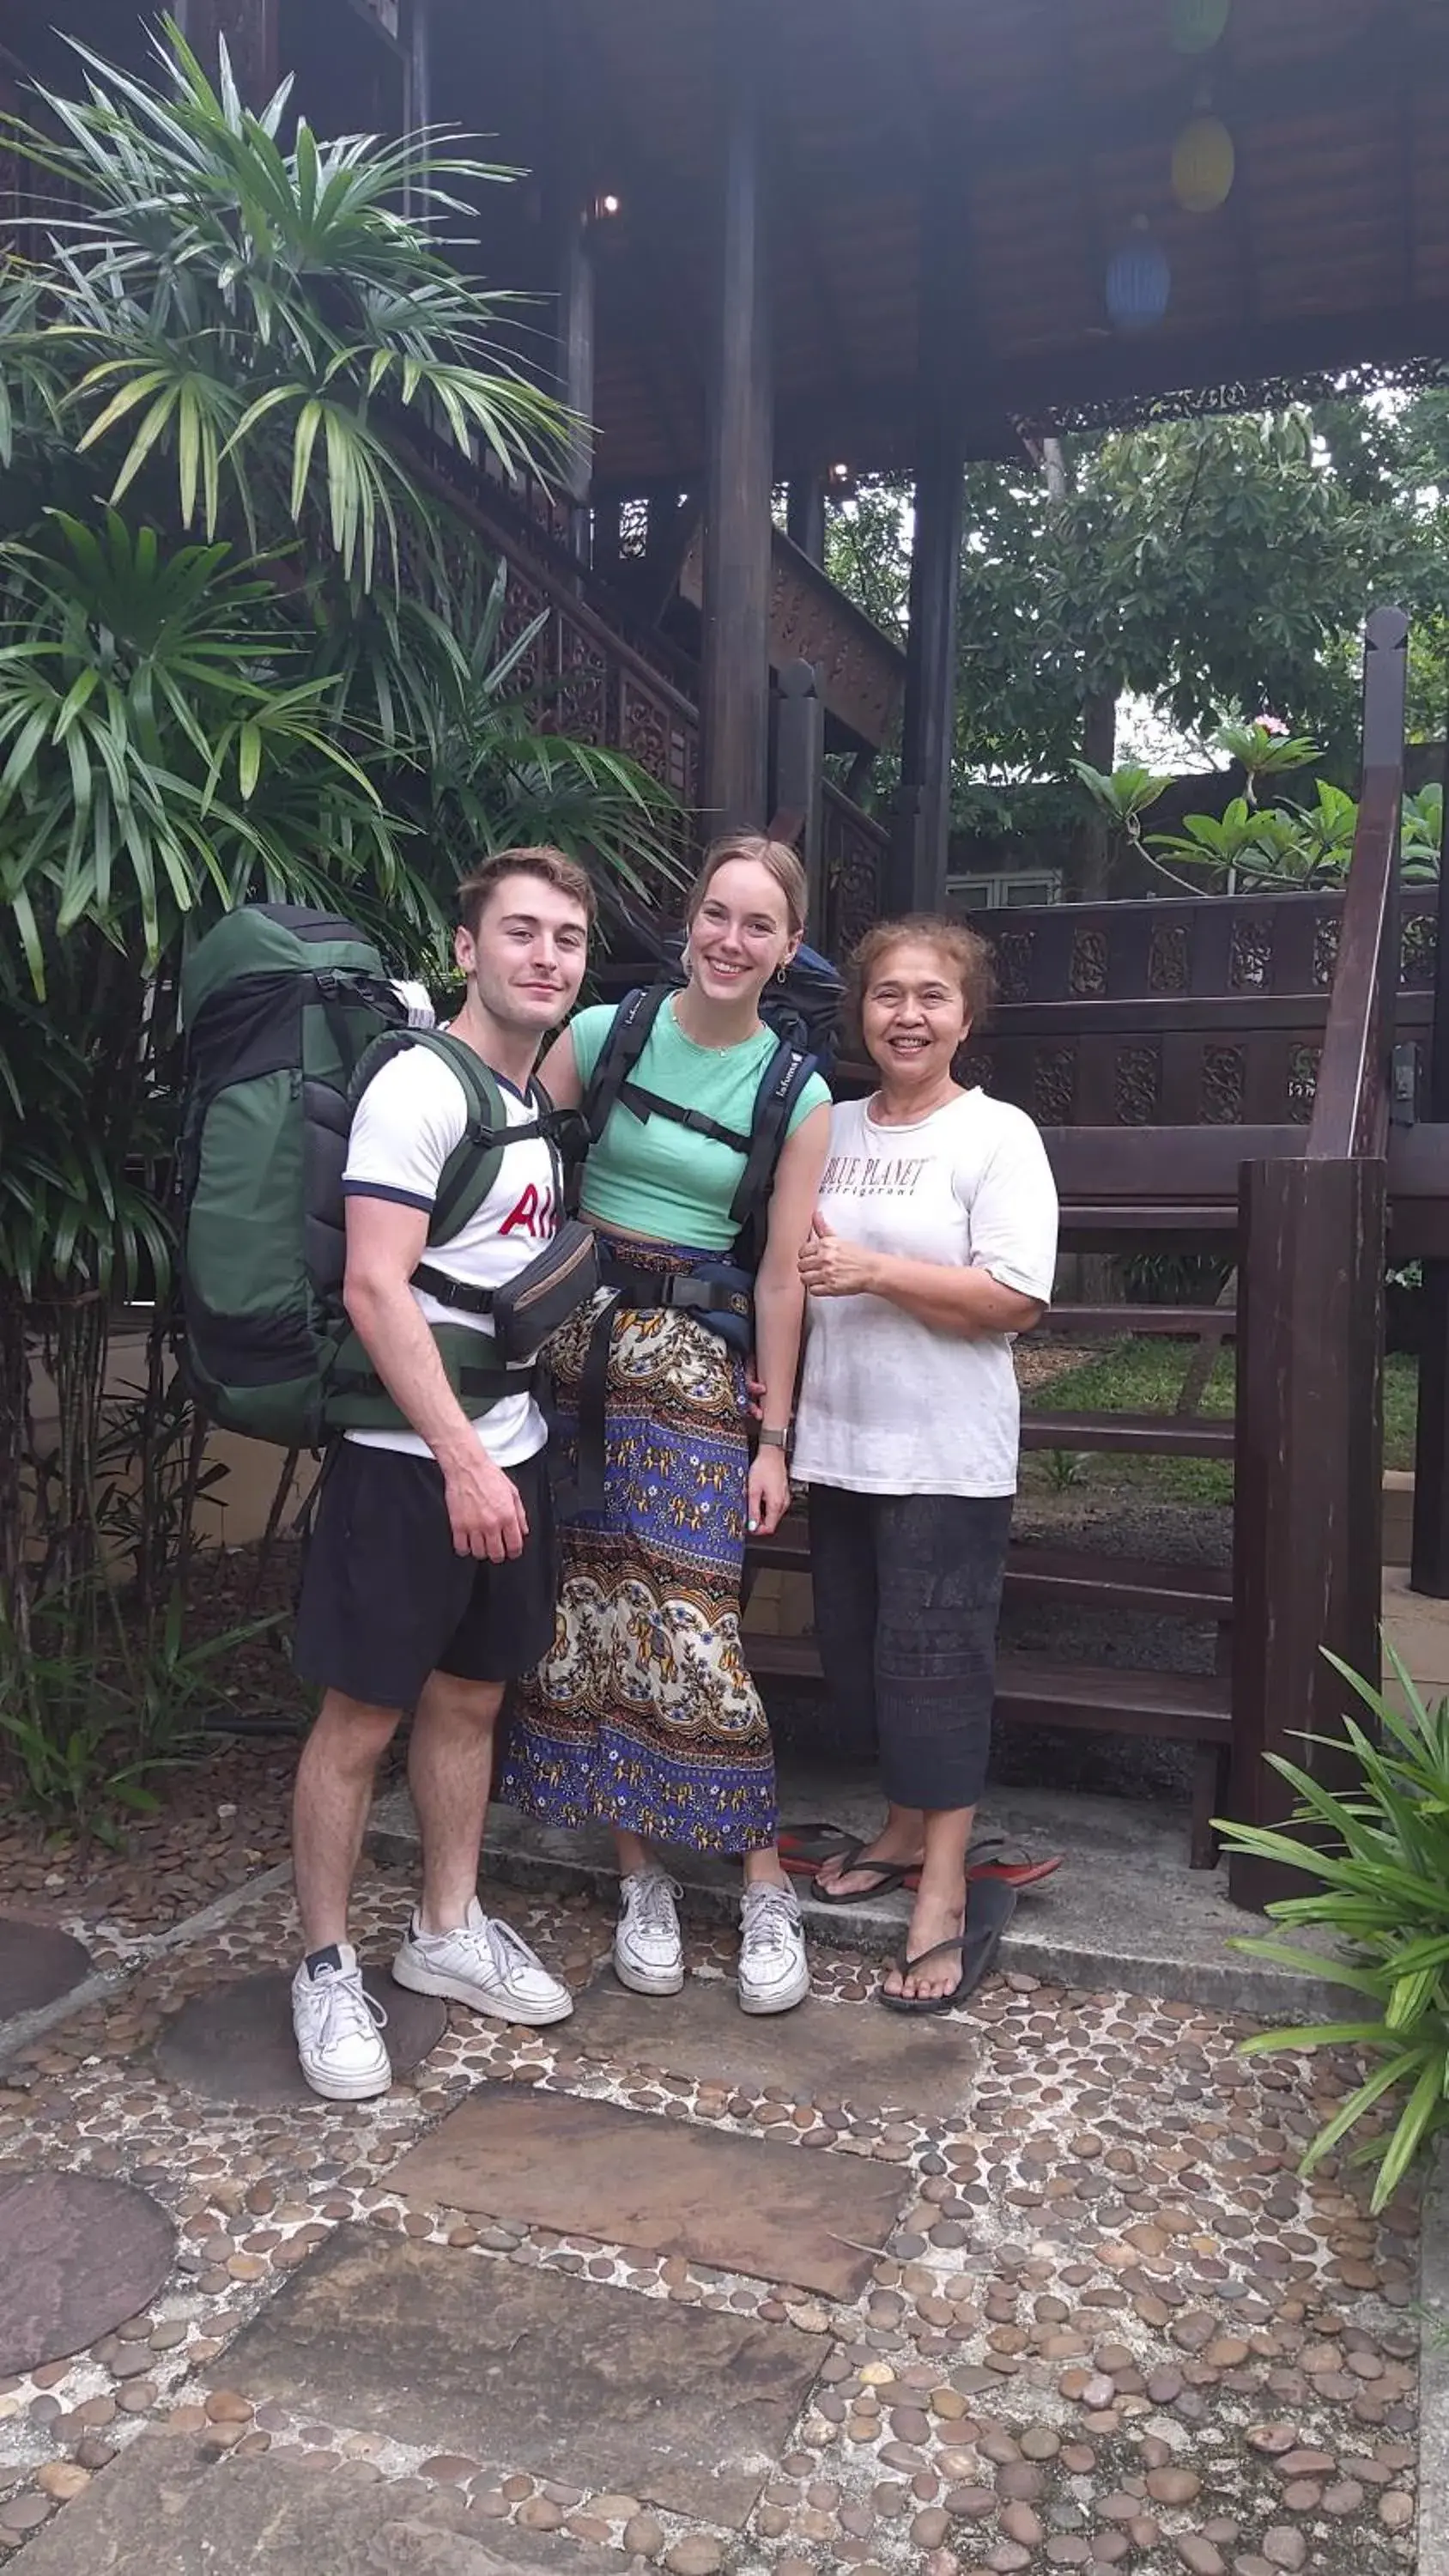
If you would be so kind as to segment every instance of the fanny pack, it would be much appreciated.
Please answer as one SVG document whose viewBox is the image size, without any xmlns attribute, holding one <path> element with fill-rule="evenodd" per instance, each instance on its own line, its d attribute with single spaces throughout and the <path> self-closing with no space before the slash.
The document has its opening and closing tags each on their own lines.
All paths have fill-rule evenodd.
<svg viewBox="0 0 1449 2576">
<path fill-rule="evenodd" d="M 565 1219 L 543 1250 L 521 1271 L 498 1289 L 483 1289 L 453 1279 L 424 1262 L 412 1273 L 412 1283 L 447 1307 L 491 1317 L 498 1358 L 508 1366 L 524 1365 L 534 1359 L 550 1337 L 595 1295 L 600 1283 L 597 1249 L 592 1229 L 575 1218 Z"/>
<path fill-rule="evenodd" d="M 512 1365 L 534 1358 L 546 1341 L 595 1295 L 600 1283 L 597 1247 L 592 1229 L 575 1218 L 565 1219 L 545 1249 L 525 1269 L 493 1293 L 491 1313 L 495 1337 L 501 1357 Z"/>
</svg>

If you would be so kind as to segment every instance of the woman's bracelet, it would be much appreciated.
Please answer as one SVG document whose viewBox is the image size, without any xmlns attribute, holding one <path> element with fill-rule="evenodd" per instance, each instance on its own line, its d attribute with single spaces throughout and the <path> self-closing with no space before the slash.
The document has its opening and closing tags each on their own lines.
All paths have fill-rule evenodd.
<svg viewBox="0 0 1449 2576">
<path fill-rule="evenodd" d="M 761 1428 L 758 1435 L 759 1446 L 788 1449 L 790 1437 L 789 1426 L 781 1428 Z"/>
</svg>

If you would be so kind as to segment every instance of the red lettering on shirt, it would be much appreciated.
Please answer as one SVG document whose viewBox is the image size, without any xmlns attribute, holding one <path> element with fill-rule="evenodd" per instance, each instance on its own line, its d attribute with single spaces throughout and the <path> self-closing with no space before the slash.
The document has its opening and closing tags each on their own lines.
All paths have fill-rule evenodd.
<svg viewBox="0 0 1449 2576">
<path fill-rule="evenodd" d="M 515 1231 L 524 1231 L 532 1240 L 549 1240 L 554 1232 L 554 1197 L 551 1188 L 540 1193 L 531 1182 L 499 1228 L 500 1235 L 505 1237 Z"/>
</svg>

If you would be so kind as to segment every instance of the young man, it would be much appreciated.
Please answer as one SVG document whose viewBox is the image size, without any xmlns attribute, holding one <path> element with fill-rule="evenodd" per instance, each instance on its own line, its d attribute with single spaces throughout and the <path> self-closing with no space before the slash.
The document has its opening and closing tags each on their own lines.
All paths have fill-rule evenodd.
<svg viewBox="0 0 1449 2576">
<path fill-rule="evenodd" d="M 555 1563 L 542 1415 L 527 1386 L 470 1420 L 451 1387 L 429 1323 L 467 1323 L 492 1338 L 487 1318 L 441 1305 L 409 1283 L 424 1253 L 440 1172 L 467 1130 L 468 1100 L 460 1079 L 433 1050 L 413 1046 L 386 1062 L 364 1092 L 351 1128 L 346 1171 L 346 1311 L 409 1430 L 349 1432 L 334 1452 L 321 1488 L 299 1605 L 295 1668 L 325 1694 L 299 1768 L 294 1807 L 294 1867 L 306 1954 L 293 1982 L 294 2025 L 302 2070 L 313 2090 L 332 2100 L 365 2099 L 388 2089 L 391 2065 L 348 1935 L 348 1904 L 378 1762 L 406 1708 L 413 1711 L 408 1773 L 424 1851 L 422 1899 L 393 1967 L 400 1983 L 505 2019 L 540 2026 L 568 2016 L 573 2000 L 521 1938 L 481 1911 L 475 1894 L 492 1767 L 494 1725 L 506 1685 L 548 1650 L 555 1621 Z M 452 1029 L 495 1074 L 512 1124 L 529 1123 L 528 1089 L 541 1042 L 572 1010 L 583 976 L 595 901 L 585 871 L 553 850 L 524 850 L 495 856 L 461 886 L 455 952 L 467 993 Z M 497 1289 L 536 1257 L 558 1224 L 556 1161 L 545 1139 L 533 1136 L 505 1150 L 492 1192 L 452 1240 L 426 1254 L 430 1266 L 472 1287 Z"/>
</svg>

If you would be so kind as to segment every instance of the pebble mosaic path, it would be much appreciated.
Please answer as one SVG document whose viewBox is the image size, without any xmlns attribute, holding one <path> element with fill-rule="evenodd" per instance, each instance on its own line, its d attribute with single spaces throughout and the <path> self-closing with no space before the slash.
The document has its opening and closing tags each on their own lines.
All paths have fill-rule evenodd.
<svg viewBox="0 0 1449 2576">
<path fill-rule="evenodd" d="M 514 2032 L 454 2010 L 433 2052 L 378 2105 L 239 2108 L 191 2094 L 165 2073 L 156 2049 L 177 2012 L 223 1982 L 291 1965 L 291 1912 L 270 1889 L 192 1946 L 151 1961 L 123 1994 L 79 2012 L 0 2068 L 0 2179 L 38 2171 L 109 2176 L 151 2196 L 177 2229 L 173 2268 L 150 2304 L 86 2350 L 0 2381 L 0 2556 L 39 2576 L 78 2567 L 171 2571 L 166 2557 L 97 2553 L 95 2533 L 197 2485 L 218 2576 L 251 2576 L 251 2529 L 296 2529 L 299 2572 L 327 2524 L 368 2534 L 338 2565 L 485 2576 L 500 2563 L 732 2576 L 923 2570 L 925 2576 L 1034 2576 L 1071 2568 L 1167 2576 L 1391 2576 L 1414 2565 L 1416 2208 L 1408 2194 L 1374 2222 L 1361 2176 L 1331 2159 L 1305 2185 L 1295 2171 L 1304 2145 L 1354 2076 L 1346 2063 L 1241 2058 L 1242 2027 L 1198 2009 L 996 1978 L 946 2030 L 959 2049 L 959 2087 L 944 2068 L 941 2026 L 918 2032 L 876 2013 L 872 1962 L 819 1954 L 796 2066 L 783 2025 L 703 2051 L 682 2009 L 658 2034 L 611 1999 L 608 1913 L 594 1902 L 512 1898 L 512 1918 L 578 1991 L 598 1978 L 596 2005 L 544 2034 Z M 598 2430 L 573 2470 L 428 2439 L 427 2389 L 412 2385 L 406 2441 L 379 2425 L 334 2371 L 327 2402 L 249 2387 L 248 2353 L 284 2334 L 290 2301 L 318 2297 L 357 2246 L 446 2265 L 450 2291 L 535 2320 L 566 2370 L 570 2305 L 606 2286 L 624 2320 L 612 2368 L 623 2409 L 670 2309 L 697 2312 L 701 2352 L 788 2351 L 776 2435 L 731 2465 L 729 2514 L 688 2509 L 678 2469 L 601 2484 Z M 545 2137 L 548 2105 L 609 2104 L 716 2139 L 766 2141 L 834 2176 L 864 2158 L 898 2185 L 857 2294 L 835 2300 L 747 2270 L 433 2201 L 401 2165 L 481 2083 L 528 2087 Z M 402 1876 L 371 1868 L 360 1886 L 358 1938 L 368 1957 L 388 1957 L 410 1902 Z M 732 1963 L 728 1940 L 713 1931 L 688 1945 L 699 2014 L 720 2018 Z M 696 2468 L 710 2472 L 710 2404 L 700 2403 Z"/>
</svg>

